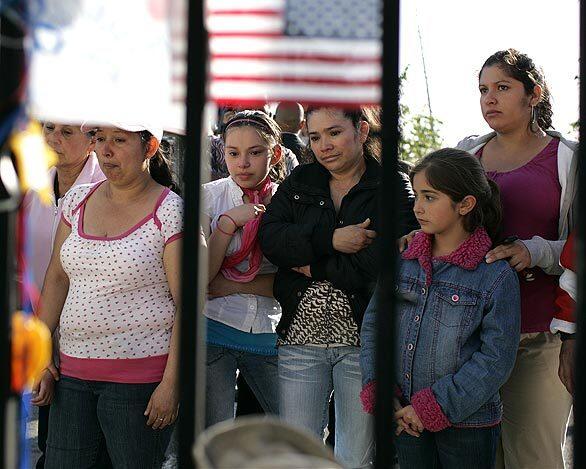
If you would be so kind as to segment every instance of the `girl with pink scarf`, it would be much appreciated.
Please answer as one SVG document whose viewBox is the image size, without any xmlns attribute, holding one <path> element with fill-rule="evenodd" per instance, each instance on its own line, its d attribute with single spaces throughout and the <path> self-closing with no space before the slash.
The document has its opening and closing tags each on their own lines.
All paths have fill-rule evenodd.
<svg viewBox="0 0 586 469">
<path fill-rule="evenodd" d="M 272 118 L 260 111 L 241 111 L 228 121 L 223 136 L 225 144 L 225 158 L 230 176 L 203 185 L 206 240 L 209 259 L 209 274 L 208 297 L 204 310 L 207 326 L 206 426 L 234 418 L 235 387 L 237 372 L 241 373 L 265 411 L 274 414 L 278 412 L 278 383 L 276 337 L 275 330 L 281 314 L 280 306 L 273 296 L 272 288 L 276 268 L 265 259 L 261 251 L 257 235 L 260 222 L 266 207 L 277 188 L 276 182 L 282 178 L 282 165 L 279 127 Z"/>
</svg>

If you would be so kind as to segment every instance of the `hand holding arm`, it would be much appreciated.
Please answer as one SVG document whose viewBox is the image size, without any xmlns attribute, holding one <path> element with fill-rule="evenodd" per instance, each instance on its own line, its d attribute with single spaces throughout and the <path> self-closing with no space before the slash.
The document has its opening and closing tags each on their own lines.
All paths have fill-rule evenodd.
<svg viewBox="0 0 586 469">
<path fill-rule="evenodd" d="M 335 250 L 342 253 L 353 254 L 363 249 L 371 244 L 376 235 L 375 231 L 367 229 L 370 224 L 370 218 L 367 218 L 364 222 L 353 225 L 349 225 L 342 228 L 337 228 L 334 232 L 332 239 L 332 244 Z"/>
</svg>

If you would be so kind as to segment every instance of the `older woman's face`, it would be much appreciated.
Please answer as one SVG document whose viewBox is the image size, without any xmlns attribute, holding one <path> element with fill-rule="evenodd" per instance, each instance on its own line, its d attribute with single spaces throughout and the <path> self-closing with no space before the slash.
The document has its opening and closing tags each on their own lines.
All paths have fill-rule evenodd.
<svg viewBox="0 0 586 469">
<path fill-rule="evenodd" d="M 345 116 L 341 110 L 333 108 L 322 108 L 310 113 L 307 119 L 307 127 L 311 148 L 318 162 L 332 173 L 342 172 L 354 166 L 363 155 L 363 145 L 368 135 L 368 126 L 367 122 L 362 122 L 359 128 L 355 128 L 350 119 Z"/>
<path fill-rule="evenodd" d="M 45 122 L 43 126 L 43 131 L 44 137 L 48 145 L 55 151 L 58 156 L 58 161 L 56 166 L 65 166 L 78 164 L 85 160 L 93 148 L 92 139 L 80 130 L 79 126 L 49 122 Z"/>
</svg>

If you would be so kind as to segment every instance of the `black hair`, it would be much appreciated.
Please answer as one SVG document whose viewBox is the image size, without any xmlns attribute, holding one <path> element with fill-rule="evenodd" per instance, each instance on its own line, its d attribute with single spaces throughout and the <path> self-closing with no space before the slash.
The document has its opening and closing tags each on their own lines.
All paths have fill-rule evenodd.
<svg viewBox="0 0 586 469">
<path fill-rule="evenodd" d="M 535 106 L 536 118 L 536 123 L 543 131 L 552 128 L 552 117 L 553 113 L 550 98 L 550 93 L 543 72 L 538 68 L 530 57 L 514 49 L 507 49 L 495 53 L 488 58 L 484 63 L 479 74 L 479 78 L 484 68 L 491 66 L 497 66 L 512 78 L 520 81 L 523 85 L 527 95 L 532 95 L 534 88 L 538 84 L 542 89 L 542 94 L 540 102 Z"/>
<path fill-rule="evenodd" d="M 179 193 L 179 189 L 173 175 L 171 159 L 173 152 L 173 148 L 172 144 L 163 138 L 160 143 L 156 153 L 149 159 L 149 172 L 151 176 L 157 183 L 169 188 L 174 192 Z M 139 132 L 142 143 L 145 149 L 153 136 L 149 131 L 145 130 Z"/>
<path fill-rule="evenodd" d="M 404 173 L 405 175 L 409 175 L 410 172 L 413 168 L 413 164 L 405 160 L 403 160 L 399 159 L 397 162 L 397 166 L 400 173 Z"/>
<path fill-rule="evenodd" d="M 453 202 L 457 203 L 462 201 L 466 196 L 470 195 L 476 197 L 476 205 L 469 213 L 464 216 L 463 225 L 465 230 L 471 233 L 478 227 L 484 227 L 494 244 L 499 240 L 502 210 L 498 186 L 492 180 L 488 179 L 478 159 L 467 152 L 452 148 L 443 148 L 427 155 L 414 166 L 410 173 L 410 177 L 412 184 L 415 175 L 424 171 L 428 183 L 436 190 L 449 196 Z"/>
<path fill-rule="evenodd" d="M 222 133 L 222 139 L 226 143 L 226 135 L 228 130 L 239 127 L 250 126 L 256 130 L 261 138 L 270 148 L 271 153 L 275 145 L 281 145 L 281 129 L 274 119 L 264 112 L 259 110 L 245 110 L 237 113 L 227 122 Z M 269 176 L 273 182 L 280 183 L 285 179 L 285 156 L 283 150 L 281 159 L 274 165 L 270 168 Z"/>
<path fill-rule="evenodd" d="M 322 109 L 339 109 L 342 113 L 344 117 L 351 121 L 352 124 L 358 133 L 361 121 L 366 121 L 369 125 L 369 132 L 366 140 L 363 146 L 364 156 L 373 158 L 380 162 L 381 160 L 381 129 L 380 106 L 363 106 L 355 108 L 347 109 L 330 106 L 308 106 L 306 113 L 306 127 L 310 115 L 315 112 Z M 307 161 L 315 161 L 315 156 L 312 150 L 309 142 L 305 150 L 305 154 Z"/>
</svg>

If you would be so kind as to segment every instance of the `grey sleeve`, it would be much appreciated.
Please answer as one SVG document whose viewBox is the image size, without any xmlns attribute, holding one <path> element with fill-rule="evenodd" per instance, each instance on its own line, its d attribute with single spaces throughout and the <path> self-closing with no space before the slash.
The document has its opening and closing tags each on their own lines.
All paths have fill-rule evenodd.
<svg viewBox="0 0 586 469">
<path fill-rule="evenodd" d="M 561 275 L 563 272 L 563 268 L 559 265 L 560 257 L 565 241 L 566 240 L 547 240 L 538 236 L 535 236 L 528 240 L 521 240 L 530 253 L 531 259 L 530 267 L 539 267 L 548 274 L 553 275 Z"/>
</svg>

